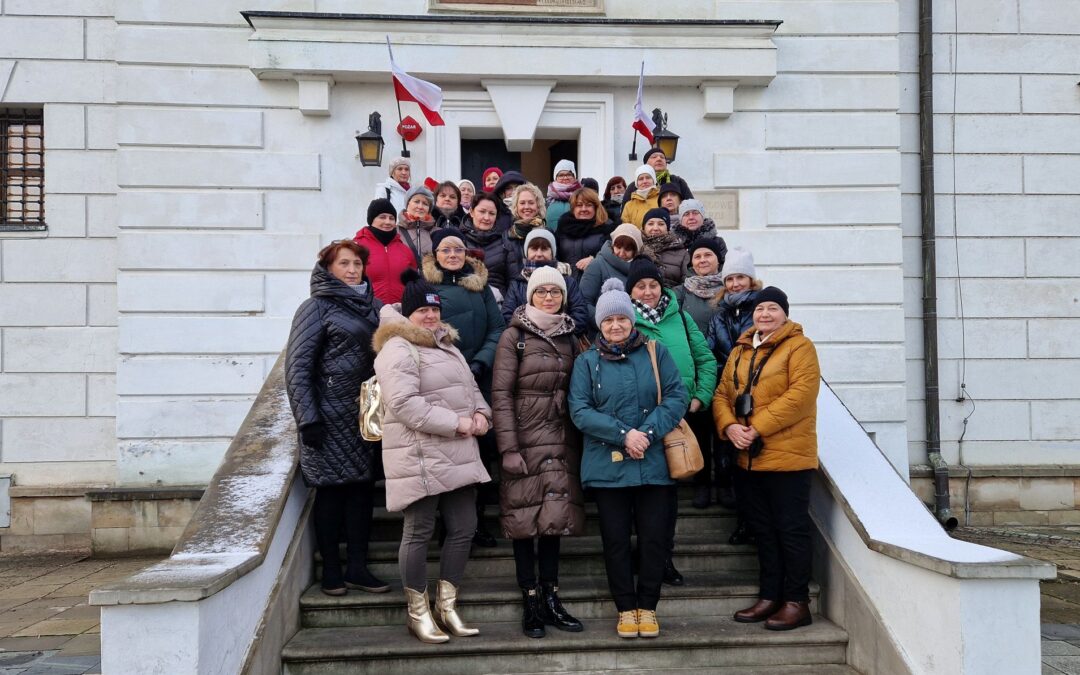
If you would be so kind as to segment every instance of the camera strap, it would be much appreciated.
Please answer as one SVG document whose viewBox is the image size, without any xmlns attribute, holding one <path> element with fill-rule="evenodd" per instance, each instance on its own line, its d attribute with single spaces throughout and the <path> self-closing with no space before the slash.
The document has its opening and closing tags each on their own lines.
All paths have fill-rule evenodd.
<svg viewBox="0 0 1080 675">
<path fill-rule="evenodd" d="M 773 350 L 771 350 L 765 355 L 756 371 L 754 369 L 756 357 L 758 353 L 758 349 L 753 349 L 748 371 L 748 379 L 743 394 L 751 394 L 753 388 L 756 384 Z M 737 355 L 734 370 L 734 386 L 737 393 L 739 392 L 740 383 L 739 378 L 739 367 L 743 353 L 746 351 L 744 347 Z"/>
</svg>

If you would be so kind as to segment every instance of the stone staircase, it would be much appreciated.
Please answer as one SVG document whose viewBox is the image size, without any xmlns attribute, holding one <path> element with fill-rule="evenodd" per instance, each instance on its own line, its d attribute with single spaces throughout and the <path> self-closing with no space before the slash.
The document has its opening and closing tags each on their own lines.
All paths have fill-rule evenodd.
<svg viewBox="0 0 1080 675">
<path fill-rule="evenodd" d="M 816 675 L 856 675 L 846 664 L 847 635 L 843 630 L 817 614 L 813 626 L 786 633 L 767 632 L 761 625 L 735 624 L 730 615 L 756 599 L 756 556 L 753 547 L 728 545 L 726 540 L 734 525 L 733 514 L 717 506 L 700 511 L 681 501 L 675 563 L 687 578 L 685 587 L 664 586 L 658 612 L 662 630 L 660 638 L 627 640 L 614 635 L 615 611 L 606 584 L 595 504 L 588 504 L 586 536 L 563 538 L 560 562 L 560 594 L 569 611 L 585 623 L 584 633 L 564 633 L 550 628 L 545 639 L 529 639 L 520 632 L 520 594 L 516 585 L 511 545 L 503 539 L 495 549 L 474 548 L 461 589 L 459 607 L 463 617 L 482 632 L 475 638 L 455 638 L 443 645 L 419 643 L 405 628 L 405 607 L 396 560 L 402 517 L 377 506 L 369 563 L 375 574 L 391 582 L 395 590 L 384 595 L 352 591 L 343 597 L 326 597 L 315 582 L 301 597 L 301 628 L 282 652 L 283 672 L 289 675 L 310 675 L 422 673 L 428 675 L 472 673 L 609 672 L 652 673 L 671 672 L 761 675 L 783 675 L 812 672 Z M 488 507 L 486 518 L 491 532 L 498 532 L 496 507 Z M 437 560 L 437 549 L 433 541 L 430 560 Z M 811 587 L 812 603 L 816 604 L 817 585 Z M 437 562 L 428 569 L 436 576 Z"/>
</svg>

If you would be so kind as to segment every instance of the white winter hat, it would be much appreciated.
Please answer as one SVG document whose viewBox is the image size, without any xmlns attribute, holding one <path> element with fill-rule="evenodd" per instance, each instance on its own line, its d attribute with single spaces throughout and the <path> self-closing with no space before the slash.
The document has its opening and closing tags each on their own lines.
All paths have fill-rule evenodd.
<svg viewBox="0 0 1080 675">
<path fill-rule="evenodd" d="M 559 172 L 567 171 L 573 174 L 576 179 L 577 173 L 575 163 L 568 159 L 563 159 L 556 163 L 553 173 L 553 180 L 557 179 Z"/>
<path fill-rule="evenodd" d="M 527 285 L 527 303 L 531 304 L 533 294 L 540 285 L 544 284 L 557 286 L 562 291 L 565 299 L 567 291 L 565 280 L 555 267 L 547 266 L 541 266 L 534 270 L 530 275 Z"/>
<path fill-rule="evenodd" d="M 723 279 L 736 274 L 742 274 L 752 279 L 756 279 L 756 271 L 752 254 L 751 252 L 739 247 L 735 247 L 727 252 L 721 274 Z"/>
<path fill-rule="evenodd" d="M 655 184 L 656 178 L 656 174 L 654 168 L 646 164 L 638 167 L 635 173 L 635 183 L 637 178 L 637 177 L 643 174 L 648 174 L 652 178 Z"/>
</svg>

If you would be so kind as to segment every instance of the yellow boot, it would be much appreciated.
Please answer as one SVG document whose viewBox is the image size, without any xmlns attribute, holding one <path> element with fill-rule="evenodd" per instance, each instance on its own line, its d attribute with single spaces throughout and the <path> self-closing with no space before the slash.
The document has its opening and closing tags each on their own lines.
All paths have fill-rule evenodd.
<svg viewBox="0 0 1080 675">
<path fill-rule="evenodd" d="M 639 636 L 645 638 L 657 637 L 660 632 L 660 628 L 655 610 L 650 610 L 638 609 L 638 626 Z"/>
<path fill-rule="evenodd" d="M 423 642 L 428 643 L 441 643 L 449 641 L 449 636 L 440 630 L 433 619 L 429 604 L 428 594 L 426 588 L 422 593 L 406 587 L 405 591 L 408 605 L 408 617 L 407 626 L 410 632 Z"/>
<path fill-rule="evenodd" d="M 620 638 L 635 638 L 639 636 L 638 615 L 637 610 L 621 611 L 618 614 L 617 633 Z"/>
<path fill-rule="evenodd" d="M 458 637 L 474 636 L 479 633 L 479 629 L 467 627 L 456 611 L 456 603 L 458 590 L 456 586 L 447 580 L 439 580 L 437 587 L 437 593 L 434 616 L 437 624 L 451 635 Z"/>
</svg>

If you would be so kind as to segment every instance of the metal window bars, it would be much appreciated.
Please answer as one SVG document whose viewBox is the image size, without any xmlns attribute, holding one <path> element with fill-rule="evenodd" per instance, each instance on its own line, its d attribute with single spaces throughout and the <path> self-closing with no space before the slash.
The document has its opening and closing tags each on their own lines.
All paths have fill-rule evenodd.
<svg viewBox="0 0 1080 675">
<path fill-rule="evenodd" d="M 45 230 L 43 116 L 42 110 L 15 109 L 0 108 L 0 230 Z"/>
</svg>

